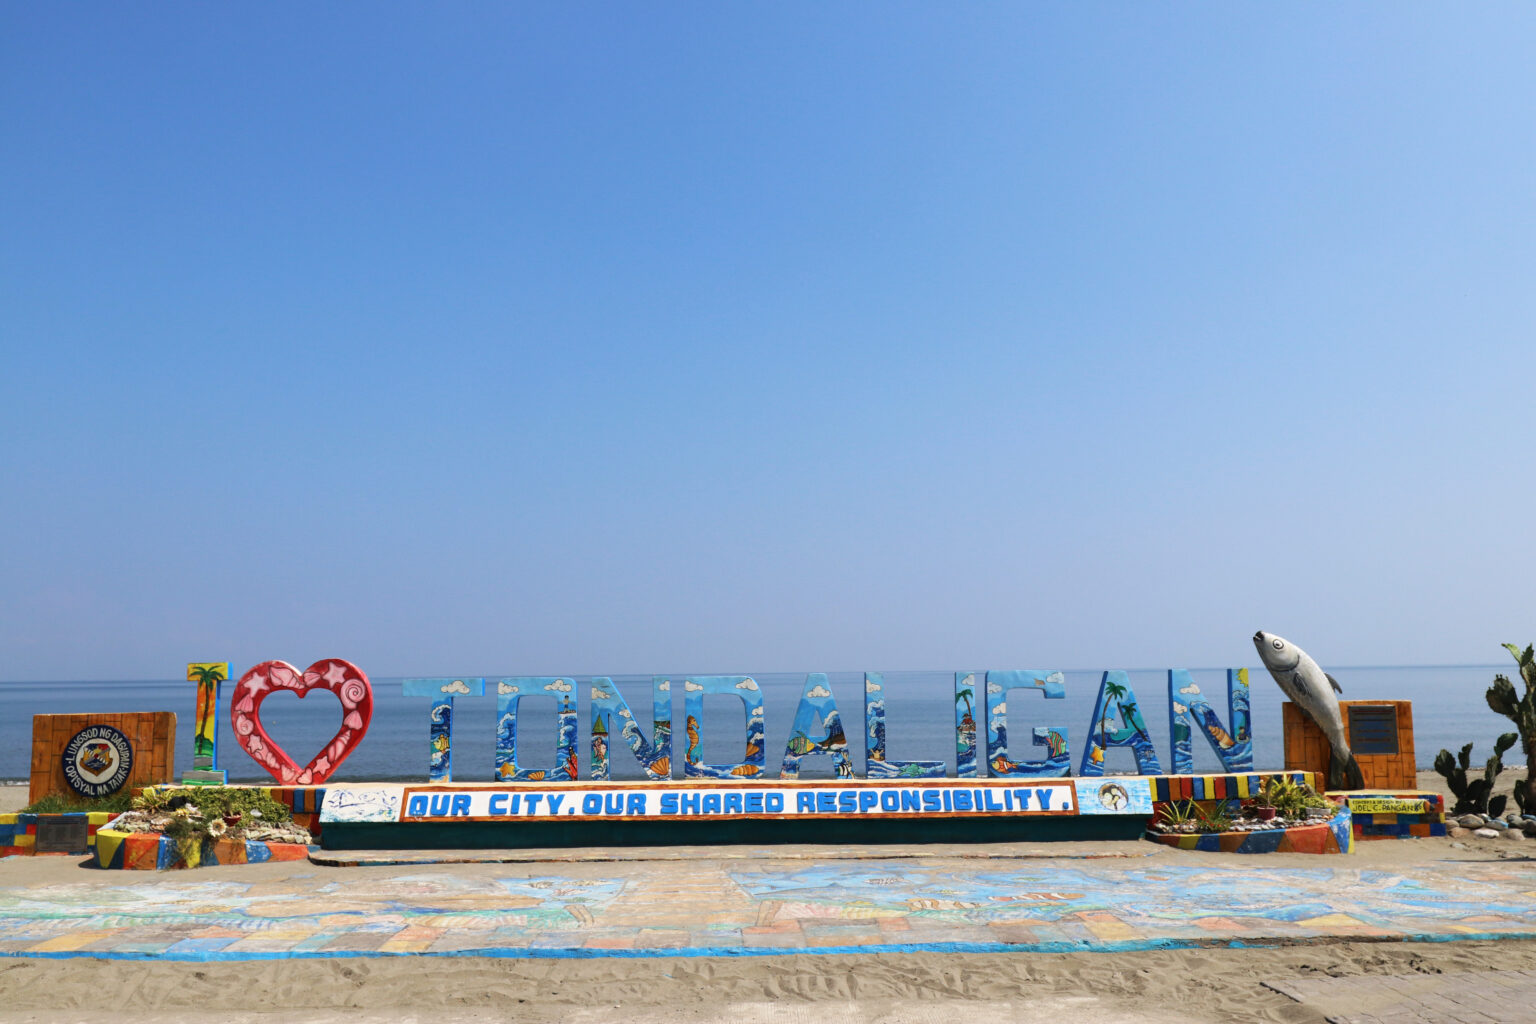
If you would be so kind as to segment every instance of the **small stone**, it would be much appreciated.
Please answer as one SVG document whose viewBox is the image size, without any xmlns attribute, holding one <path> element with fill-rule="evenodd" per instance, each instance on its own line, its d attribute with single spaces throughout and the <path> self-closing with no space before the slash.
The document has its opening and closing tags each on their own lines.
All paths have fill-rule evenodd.
<svg viewBox="0 0 1536 1024">
<path fill-rule="evenodd" d="M 1453 842 L 1450 844 L 1451 848 L 1460 849 L 1466 849 L 1467 847 L 1465 843 L 1459 842 Z"/>
<path fill-rule="evenodd" d="M 1473 814 L 1466 814 L 1457 819 L 1457 822 L 1460 826 L 1471 829 L 1482 827 L 1484 823 L 1484 819 L 1481 815 Z"/>
<path fill-rule="evenodd" d="M 1509 826 L 1504 822 L 1498 819 L 1491 819 L 1486 822 L 1485 827 L 1500 831 L 1507 830 Z"/>
<path fill-rule="evenodd" d="M 1453 838 L 1463 837 L 1470 834 L 1470 830 L 1456 825 L 1448 827 L 1446 833 L 1448 837 Z"/>
<path fill-rule="evenodd" d="M 1506 830 L 1502 834 L 1503 838 L 1514 840 L 1524 840 L 1526 837 L 1523 831 L 1519 829 L 1515 829 L 1511 828 Z"/>
<path fill-rule="evenodd" d="M 1479 838 L 1497 838 L 1501 834 L 1497 830 L 1490 828 L 1479 828 L 1473 832 L 1473 835 Z"/>
<path fill-rule="evenodd" d="M 1536 837 L 1536 821 L 1525 821 L 1522 826 L 1522 829 L 1525 835 L 1529 837 Z"/>
</svg>

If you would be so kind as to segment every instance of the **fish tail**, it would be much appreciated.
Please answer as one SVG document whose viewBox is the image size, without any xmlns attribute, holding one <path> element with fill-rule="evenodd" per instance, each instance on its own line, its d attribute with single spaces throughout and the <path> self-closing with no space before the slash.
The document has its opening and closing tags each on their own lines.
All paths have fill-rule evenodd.
<svg viewBox="0 0 1536 1024">
<path fill-rule="evenodd" d="M 1334 751 L 1333 756 L 1330 760 L 1328 787 L 1329 791 L 1350 790 L 1360 790 L 1365 788 L 1362 772 L 1353 754 L 1347 750 L 1342 752 L 1342 760 L 1339 751 Z"/>
</svg>

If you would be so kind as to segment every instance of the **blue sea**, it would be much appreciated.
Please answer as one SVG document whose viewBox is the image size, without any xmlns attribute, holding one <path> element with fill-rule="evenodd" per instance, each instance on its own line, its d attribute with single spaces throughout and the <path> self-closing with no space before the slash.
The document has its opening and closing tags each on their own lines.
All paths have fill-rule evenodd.
<svg viewBox="0 0 1536 1024">
<path fill-rule="evenodd" d="M 1510 722 L 1487 708 L 1483 695 L 1494 676 L 1512 665 L 1333 668 L 1345 698 L 1413 701 L 1418 765 L 1428 769 L 1438 750 L 1475 742 L 1474 763 L 1481 763 Z M 24 780 L 28 774 L 32 715 L 50 713 L 172 711 L 178 716 L 177 775 L 190 768 L 195 685 L 184 681 L 0 682 L 0 780 Z M 402 696 L 399 678 L 374 678 L 374 715 L 366 738 L 334 776 L 335 780 L 419 780 L 427 778 L 429 701 Z M 945 760 L 953 773 L 955 749 L 953 671 L 885 672 L 887 757 L 894 760 Z M 1014 759 L 1045 757 L 1043 749 L 1028 746 L 1031 726 L 1066 727 L 1075 772 L 1088 734 L 1101 671 L 1066 671 L 1066 699 L 1051 701 L 1016 690 L 1008 712 Z M 271 737 L 303 765 L 338 731 L 341 706 L 328 692 L 313 692 L 302 701 L 288 693 L 276 693 L 262 705 L 262 721 Z M 454 779 L 489 782 L 493 773 L 496 729 L 495 697 L 457 698 L 453 744 Z M 754 674 L 764 694 L 768 775 L 776 777 L 805 677 L 801 674 Z M 1265 670 L 1250 668 L 1255 767 L 1282 768 L 1281 693 Z M 732 696 L 706 696 L 702 736 L 705 762 L 724 763 L 741 760 L 746 726 L 741 701 Z M 557 739 L 554 698 L 524 697 L 518 714 L 519 760 L 524 768 L 552 767 Z M 1128 673 L 1165 771 L 1170 761 L 1167 670 L 1141 670 Z M 849 753 L 860 775 L 863 767 L 863 673 L 829 673 L 830 686 L 848 730 Z M 236 744 L 229 724 L 226 682 L 220 709 L 219 762 L 233 780 L 256 782 L 269 778 Z M 651 676 L 612 676 L 649 735 Z M 1225 721 L 1225 669 L 1192 670 L 1193 677 Z M 628 749 L 616 742 L 610 754 L 614 779 L 643 777 Z M 581 723 L 578 744 L 584 778 L 588 761 L 588 687 L 579 685 Z M 802 762 L 802 778 L 830 777 L 829 757 L 812 755 Z M 1196 770 L 1219 770 L 1220 765 L 1207 743 L 1195 738 Z M 1131 751 L 1117 748 L 1109 754 L 1109 772 L 1135 772 Z M 674 728 L 674 775 L 686 742 L 680 719 Z M 681 675 L 672 675 L 677 714 L 681 718 Z"/>
</svg>

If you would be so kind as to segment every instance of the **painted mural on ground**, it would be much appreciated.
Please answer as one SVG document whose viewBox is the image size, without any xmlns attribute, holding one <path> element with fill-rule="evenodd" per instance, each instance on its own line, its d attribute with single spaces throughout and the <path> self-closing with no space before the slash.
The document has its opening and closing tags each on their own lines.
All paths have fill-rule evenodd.
<svg viewBox="0 0 1536 1024">
<path fill-rule="evenodd" d="M 164 881 L 152 886 L 75 882 L 54 885 L 0 886 L 0 956 L 139 956 L 197 959 L 473 952 L 582 957 L 696 951 L 736 953 L 813 952 L 844 948 L 1084 950 L 1237 942 L 1292 942 L 1331 937 L 1449 939 L 1485 936 L 1536 936 L 1536 867 L 1528 862 L 1468 862 L 1417 867 L 1410 873 L 1342 869 L 1232 868 L 1046 860 L 988 863 L 960 860 L 736 863 L 706 860 L 682 865 L 608 865 L 492 875 L 430 870 L 409 874 L 281 872 L 259 880 Z"/>
</svg>

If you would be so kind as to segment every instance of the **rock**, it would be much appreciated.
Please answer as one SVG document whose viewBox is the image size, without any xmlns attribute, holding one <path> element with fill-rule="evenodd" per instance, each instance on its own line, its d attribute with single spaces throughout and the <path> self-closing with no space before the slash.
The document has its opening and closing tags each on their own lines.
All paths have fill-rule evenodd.
<svg viewBox="0 0 1536 1024">
<path fill-rule="evenodd" d="M 1509 827 L 1506 823 L 1498 819 L 1489 819 L 1486 823 L 1485 827 L 1500 831 L 1507 830 Z"/>
<path fill-rule="evenodd" d="M 1453 848 L 1458 849 L 1466 849 L 1467 847 L 1465 843 L 1459 842 L 1453 842 L 1449 845 Z"/>
<path fill-rule="evenodd" d="M 1497 830 L 1490 828 L 1480 828 L 1473 832 L 1474 836 L 1480 838 L 1497 838 L 1501 834 Z"/>
<path fill-rule="evenodd" d="M 1446 834 L 1450 838 L 1458 838 L 1470 834 L 1470 830 L 1456 825 L 1448 826 Z"/>
<path fill-rule="evenodd" d="M 1515 829 L 1511 828 L 1506 830 L 1502 834 L 1503 838 L 1514 840 L 1524 840 L 1526 837 L 1523 831 L 1519 829 Z"/>
<path fill-rule="evenodd" d="M 1474 829 L 1482 827 L 1484 823 L 1484 819 L 1481 815 L 1473 814 L 1466 814 L 1457 819 L 1457 823 L 1461 826 L 1470 829 Z"/>
<path fill-rule="evenodd" d="M 1522 829 L 1526 836 L 1536 838 L 1536 821 L 1525 821 L 1522 828 Z"/>
</svg>

